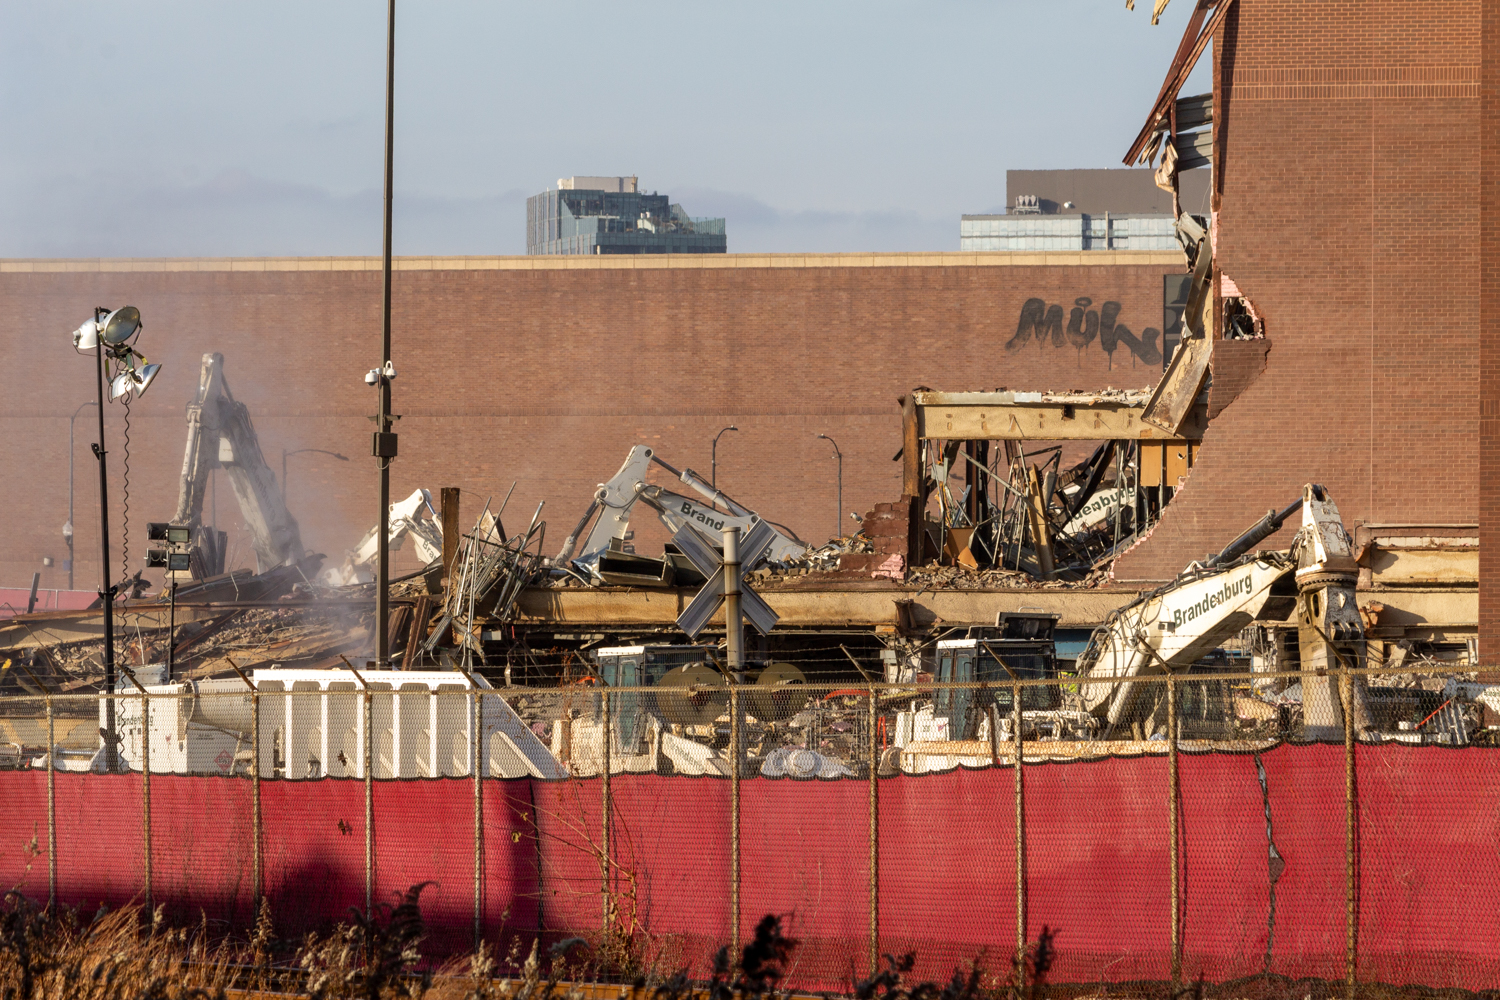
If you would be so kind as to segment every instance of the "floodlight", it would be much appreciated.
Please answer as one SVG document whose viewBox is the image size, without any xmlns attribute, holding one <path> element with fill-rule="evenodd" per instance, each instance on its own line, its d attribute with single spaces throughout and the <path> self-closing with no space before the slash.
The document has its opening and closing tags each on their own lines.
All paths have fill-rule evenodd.
<svg viewBox="0 0 1500 1000">
<path fill-rule="evenodd" d="M 161 364 L 145 364 L 139 373 L 132 372 L 136 383 L 135 392 L 142 396 L 159 372 Z"/>
<path fill-rule="evenodd" d="M 132 373 L 127 370 L 122 370 L 111 379 L 109 386 L 109 398 L 111 402 L 129 394 L 134 387 L 131 377 Z"/>
<path fill-rule="evenodd" d="M 148 549 L 146 556 L 146 568 L 166 568 L 168 564 L 168 554 L 166 550 L 162 549 Z"/>
<path fill-rule="evenodd" d="M 169 524 L 165 522 L 148 522 L 147 527 L 147 534 L 148 540 L 155 541 L 162 541 L 167 540 Z"/>
<path fill-rule="evenodd" d="M 154 380 L 161 368 L 161 364 L 144 364 L 138 371 L 133 363 L 137 360 L 144 362 L 144 358 L 127 349 L 122 359 L 122 367 L 110 380 L 110 396 L 111 402 L 133 392 L 137 395 L 142 395 Z"/>
<path fill-rule="evenodd" d="M 138 334 L 142 326 L 140 314 L 136 307 L 127 305 L 111 312 L 99 323 L 100 337 L 106 346 L 119 347 Z"/>
<path fill-rule="evenodd" d="M 166 540 L 170 543 L 175 545 L 180 544 L 189 544 L 191 532 L 188 527 L 184 526 L 168 525 L 166 533 Z"/>
<path fill-rule="evenodd" d="M 176 572 L 187 572 L 191 570 L 191 557 L 190 553 L 182 552 L 169 552 L 167 559 L 167 567 L 169 571 Z"/>
<path fill-rule="evenodd" d="M 98 323 L 93 319 L 88 319 L 73 332 L 74 348 L 79 351 L 94 350 L 98 345 Z"/>
</svg>

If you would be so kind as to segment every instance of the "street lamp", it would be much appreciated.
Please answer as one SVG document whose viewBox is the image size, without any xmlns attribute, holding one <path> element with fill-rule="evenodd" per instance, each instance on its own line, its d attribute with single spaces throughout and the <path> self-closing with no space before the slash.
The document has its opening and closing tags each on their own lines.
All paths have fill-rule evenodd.
<svg viewBox="0 0 1500 1000">
<path fill-rule="evenodd" d="M 838 467 L 837 488 L 837 498 L 838 510 L 836 514 L 836 527 L 833 537 L 837 540 L 841 535 L 840 531 L 842 524 L 842 453 L 834 439 L 825 434 L 819 433 L 816 438 L 827 440 L 832 444 L 837 458 Z"/>
<path fill-rule="evenodd" d="M 98 462 L 100 493 L 101 586 L 100 596 L 103 616 L 106 710 L 104 732 L 106 771 L 117 770 L 117 745 L 114 698 L 116 680 L 113 626 L 113 601 L 116 589 L 109 581 L 110 555 L 106 458 L 103 405 L 106 379 L 106 353 L 109 358 L 110 401 L 143 394 L 155 378 L 161 366 L 147 362 L 131 343 L 143 327 L 137 308 L 129 305 L 113 310 L 96 306 L 93 318 L 84 322 L 72 333 L 75 350 L 80 353 L 93 352 L 96 360 L 98 440 L 91 446 Z"/>
<path fill-rule="evenodd" d="M 282 449 L 282 478 L 281 482 L 283 493 L 283 504 L 287 502 L 288 497 L 287 490 L 287 458 L 292 455 L 304 453 L 319 453 L 329 455 L 341 461 L 348 461 L 348 457 L 339 453 L 323 449 L 311 448 L 305 448 L 289 451 Z"/>
<path fill-rule="evenodd" d="M 727 431 L 738 431 L 737 426 L 730 425 L 721 429 L 715 436 L 712 443 L 711 464 L 711 487 L 716 490 L 716 451 L 719 438 Z"/>
<path fill-rule="evenodd" d="M 62 529 L 62 534 L 68 549 L 67 570 L 68 588 L 70 592 L 74 587 L 73 529 L 74 509 L 74 422 L 84 407 L 99 405 L 94 401 L 86 401 L 80 405 L 70 417 L 69 478 L 68 518 Z"/>
</svg>

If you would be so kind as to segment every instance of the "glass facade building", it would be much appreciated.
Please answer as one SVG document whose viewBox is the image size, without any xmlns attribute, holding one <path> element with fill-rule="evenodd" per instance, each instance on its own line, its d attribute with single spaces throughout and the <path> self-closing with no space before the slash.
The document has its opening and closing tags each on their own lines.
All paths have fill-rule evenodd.
<svg viewBox="0 0 1500 1000">
<path fill-rule="evenodd" d="M 960 249 L 964 251 L 1030 251 L 1131 250 L 1174 250 L 1180 248 L 1174 233 L 1174 218 L 1169 214 L 1105 214 L 1099 215 L 1084 214 L 1068 215 L 1022 214 L 996 215 L 965 215 L 961 217 Z"/>
<path fill-rule="evenodd" d="M 527 199 L 527 253 L 531 255 L 580 254 L 727 253 L 727 239 L 724 218 L 691 218 L 665 195 L 640 193 L 634 190 L 602 190 L 561 188 L 544 192 Z"/>
</svg>

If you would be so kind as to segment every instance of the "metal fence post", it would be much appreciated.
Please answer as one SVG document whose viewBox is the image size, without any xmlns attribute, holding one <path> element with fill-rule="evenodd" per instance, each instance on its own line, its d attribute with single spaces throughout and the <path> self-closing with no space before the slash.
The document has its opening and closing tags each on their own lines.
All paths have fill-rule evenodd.
<svg viewBox="0 0 1500 1000">
<path fill-rule="evenodd" d="M 741 768 L 740 753 L 741 747 L 739 693 L 737 684 L 729 684 L 730 745 L 731 749 L 731 826 L 730 889 L 731 953 L 738 949 L 740 940 L 740 792 Z"/>
<path fill-rule="evenodd" d="M 46 700 L 47 736 L 48 741 L 47 790 L 48 858 L 49 910 L 55 909 L 57 900 L 57 851 L 55 797 L 55 761 L 56 745 L 54 729 L 54 707 L 50 694 Z"/>
<path fill-rule="evenodd" d="M 474 947 L 477 951 L 483 939 L 483 872 L 484 864 L 482 776 L 484 769 L 483 754 L 484 740 L 482 691 L 477 687 L 472 687 L 474 694 L 473 776 L 474 780 Z"/>
<path fill-rule="evenodd" d="M 252 893 L 254 912 L 257 920 L 261 903 L 263 884 L 262 859 L 262 829 L 260 779 L 261 764 L 260 751 L 260 695 L 254 684 L 247 679 L 251 692 L 252 733 L 251 740 L 253 761 L 251 771 L 252 789 Z"/>
<path fill-rule="evenodd" d="M 143 811 L 142 824 L 144 874 L 144 891 L 147 913 L 154 912 L 151 827 L 150 758 L 150 703 L 145 689 L 141 686 L 141 731 L 143 780 L 142 787 Z"/>
<path fill-rule="evenodd" d="M 1180 790 L 1178 763 L 1178 695 L 1176 676 L 1169 671 L 1166 676 L 1168 718 L 1167 722 L 1168 736 L 1170 872 L 1171 966 L 1172 989 L 1174 997 L 1181 984 L 1182 965 L 1181 915 L 1180 885 L 1181 881 L 1179 835 Z"/>
<path fill-rule="evenodd" d="M 1349 1000 L 1353 1000 L 1357 979 L 1356 970 L 1358 923 L 1357 878 L 1357 792 L 1355 764 L 1355 733 L 1352 717 L 1352 679 L 1346 664 L 1340 672 L 1341 701 L 1344 726 L 1346 814 L 1346 994 Z"/>
<path fill-rule="evenodd" d="M 1023 758 L 1023 716 L 1022 689 L 1017 675 L 1012 671 L 1013 729 L 1013 750 L 1015 825 L 1016 931 L 1016 973 L 1019 987 L 1024 985 L 1026 950 L 1027 900 L 1025 874 L 1025 831 Z"/>
<path fill-rule="evenodd" d="M 612 910 L 610 888 L 611 777 L 610 732 L 611 725 L 610 694 L 608 689 L 604 688 L 601 693 L 602 705 L 601 747 L 602 775 L 601 795 L 602 799 L 601 888 L 603 907 L 603 926 L 607 933 L 612 923 Z"/>
<path fill-rule="evenodd" d="M 878 714 L 876 689 L 872 686 L 869 691 L 868 731 L 869 741 L 868 811 L 869 861 L 869 964 L 871 977 L 878 973 L 879 948 L 879 849 L 878 826 L 878 771 L 880 750 L 877 740 Z"/>
<path fill-rule="evenodd" d="M 374 847 L 373 772 L 374 762 L 373 739 L 373 699 L 369 685 L 364 684 L 364 799 L 365 813 L 364 817 L 365 889 L 366 915 L 373 918 L 374 872 Z"/>
</svg>

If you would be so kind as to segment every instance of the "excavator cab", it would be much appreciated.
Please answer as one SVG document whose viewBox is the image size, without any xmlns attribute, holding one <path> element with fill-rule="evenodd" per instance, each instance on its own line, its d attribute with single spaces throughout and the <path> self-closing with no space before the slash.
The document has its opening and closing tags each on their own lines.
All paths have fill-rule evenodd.
<svg viewBox="0 0 1500 1000">
<path fill-rule="evenodd" d="M 702 645 L 637 645 L 633 646 L 599 648 L 592 653 L 600 679 L 606 688 L 656 686 L 672 670 L 707 661 L 711 655 L 718 655 L 717 647 Z M 638 732 L 646 724 L 645 713 L 657 713 L 656 699 L 648 694 L 624 692 L 613 694 L 611 708 L 621 746 L 635 746 Z"/>
<path fill-rule="evenodd" d="M 1053 632 L 1055 616 L 1019 616 L 1001 616 L 995 627 L 971 629 L 968 638 L 938 641 L 934 677 L 936 684 L 976 682 L 994 686 L 982 688 L 939 688 L 934 694 L 933 717 L 947 719 L 949 739 L 977 739 L 983 722 L 993 705 L 1003 717 L 1013 712 L 1012 672 L 1023 681 L 1058 677 Z M 1057 686 L 1038 685 L 1022 687 L 1021 704 L 1022 712 L 1049 712 L 1061 707 L 1060 691 Z"/>
</svg>

